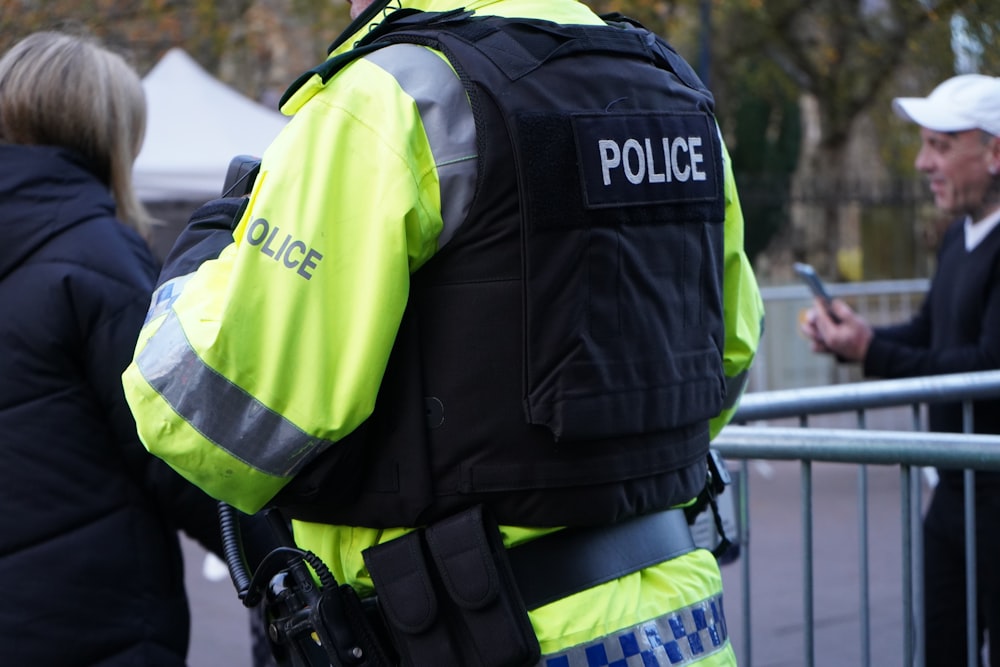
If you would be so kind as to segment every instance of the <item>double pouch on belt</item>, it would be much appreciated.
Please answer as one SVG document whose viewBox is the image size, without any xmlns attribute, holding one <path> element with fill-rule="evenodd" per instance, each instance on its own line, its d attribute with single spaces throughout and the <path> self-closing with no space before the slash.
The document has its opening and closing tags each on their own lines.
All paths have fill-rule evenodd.
<svg viewBox="0 0 1000 667">
<path fill-rule="evenodd" d="M 498 528 L 483 512 L 481 507 L 476 507 L 399 538 L 367 549 L 363 555 L 374 584 L 379 606 L 404 665 L 418 666 L 495 667 L 519 667 L 537 664 L 540 648 L 509 566 Z"/>
</svg>

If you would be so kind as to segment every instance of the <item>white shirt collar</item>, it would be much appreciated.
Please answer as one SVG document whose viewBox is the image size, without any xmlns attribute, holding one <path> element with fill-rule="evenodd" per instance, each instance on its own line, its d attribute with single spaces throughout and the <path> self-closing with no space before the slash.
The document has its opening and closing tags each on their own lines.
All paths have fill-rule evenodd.
<svg viewBox="0 0 1000 667">
<path fill-rule="evenodd" d="M 974 248 L 978 246 L 1000 222 L 1000 208 L 983 219 L 973 223 L 971 217 L 967 217 L 964 224 L 964 229 L 965 245 L 967 252 L 971 252 Z"/>
</svg>

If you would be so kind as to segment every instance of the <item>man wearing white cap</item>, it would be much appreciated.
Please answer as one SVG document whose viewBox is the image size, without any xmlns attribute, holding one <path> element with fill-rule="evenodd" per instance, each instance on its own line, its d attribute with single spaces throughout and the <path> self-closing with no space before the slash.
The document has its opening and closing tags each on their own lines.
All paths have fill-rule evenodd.
<svg viewBox="0 0 1000 667">
<path fill-rule="evenodd" d="M 941 241 L 935 278 L 919 313 L 909 322 L 887 327 L 872 327 L 841 300 L 834 300 L 832 309 L 839 322 L 835 322 L 818 303 L 812 308 L 802 328 L 816 352 L 835 354 L 842 361 L 862 362 L 865 376 L 896 378 L 1000 369 L 1000 174 L 1000 78 L 971 74 L 953 77 L 938 85 L 927 98 L 897 98 L 892 102 L 895 114 L 920 126 L 922 145 L 914 165 L 927 177 L 937 208 L 955 219 Z M 927 667 L 967 665 L 963 481 L 962 470 L 942 470 L 924 524 L 925 649 Z M 976 471 L 978 639 L 982 649 L 985 630 L 991 638 L 1000 637 L 1000 483 L 1000 472 Z M 929 430 L 941 432 L 963 432 L 961 404 L 936 404 L 929 407 Z M 1000 400 L 983 400 L 974 402 L 974 428 L 977 433 L 1000 434 Z M 990 666 L 1000 666 L 1000 649 L 990 651 Z"/>
</svg>

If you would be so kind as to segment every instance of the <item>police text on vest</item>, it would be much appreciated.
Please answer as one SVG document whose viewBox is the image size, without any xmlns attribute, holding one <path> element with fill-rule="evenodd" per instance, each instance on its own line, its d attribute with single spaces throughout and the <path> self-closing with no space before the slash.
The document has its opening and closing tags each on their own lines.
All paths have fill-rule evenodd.
<svg viewBox="0 0 1000 667">
<path fill-rule="evenodd" d="M 663 183 L 707 180 L 707 175 L 703 168 L 702 138 L 698 136 L 683 137 L 663 137 L 658 140 L 629 138 L 621 145 L 613 139 L 602 139 L 598 141 L 604 186 L 611 185 L 613 171 L 621 170 L 628 182 L 637 185 L 641 183 Z"/>
</svg>

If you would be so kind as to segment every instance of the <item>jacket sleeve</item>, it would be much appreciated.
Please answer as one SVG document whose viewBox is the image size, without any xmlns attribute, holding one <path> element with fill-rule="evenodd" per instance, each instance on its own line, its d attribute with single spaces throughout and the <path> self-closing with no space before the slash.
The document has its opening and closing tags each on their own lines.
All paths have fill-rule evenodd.
<svg viewBox="0 0 1000 667">
<path fill-rule="evenodd" d="M 930 299 L 925 297 L 919 310 L 909 321 L 894 325 L 882 326 L 873 328 L 875 338 L 886 343 L 926 349 L 931 343 L 931 322 L 929 305 Z"/>
<path fill-rule="evenodd" d="M 710 422 L 710 434 L 713 439 L 730 420 L 735 412 L 748 380 L 749 369 L 757 351 L 764 327 L 764 306 L 754 274 L 744 250 L 744 220 L 734 180 L 731 160 L 724 146 L 725 182 L 726 195 L 723 287 L 725 334 L 723 366 L 727 381 L 727 399 L 723 411 Z"/>
<path fill-rule="evenodd" d="M 210 494 L 248 513 L 255 513 L 309 461 L 360 425 L 370 415 L 407 299 L 410 273 L 435 253 L 441 222 L 436 168 L 414 104 L 386 72 L 361 59 L 327 82 L 311 81 L 293 99 L 298 112 L 266 152 L 249 203 L 226 248 L 191 272 L 171 278 L 157 288 L 131 363 L 122 378 L 145 447 Z"/>
</svg>

